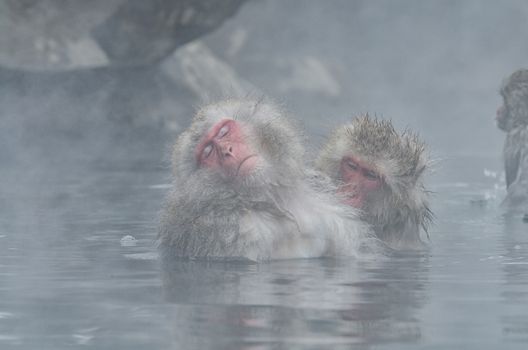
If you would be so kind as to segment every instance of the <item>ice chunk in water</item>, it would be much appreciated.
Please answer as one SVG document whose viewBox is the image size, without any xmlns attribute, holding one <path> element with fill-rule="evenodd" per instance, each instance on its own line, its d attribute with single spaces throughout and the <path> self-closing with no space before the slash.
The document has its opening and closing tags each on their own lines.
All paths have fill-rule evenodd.
<svg viewBox="0 0 528 350">
<path fill-rule="evenodd" d="M 129 247 L 136 246 L 137 244 L 137 239 L 134 237 L 130 235 L 125 235 L 127 236 L 122 237 L 120 241 L 121 246 L 125 247 Z"/>
</svg>

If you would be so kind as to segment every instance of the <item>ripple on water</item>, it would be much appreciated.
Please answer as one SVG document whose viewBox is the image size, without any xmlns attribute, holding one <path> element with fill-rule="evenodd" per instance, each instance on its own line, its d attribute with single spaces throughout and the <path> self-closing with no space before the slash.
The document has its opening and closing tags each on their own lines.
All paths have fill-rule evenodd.
<svg viewBox="0 0 528 350">
<path fill-rule="evenodd" d="M 51 202 L 45 199 L 55 197 L 41 188 L 32 188 L 25 197 L 14 194 L 0 213 L 0 277 L 0 348 L 17 345 L 30 349 L 46 350 L 80 346 L 105 349 L 179 348 L 183 349 L 302 348 L 348 349 L 353 347 L 403 349 L 415 347 L 485 349 L 526 347 L 528 328 L 526 313 L 528 276 L 527 227 L 519 217 L 504 218 L 493 197 L 496 191 L 499 202 L 503 194 L 495 186 L 498 177 L 479 174 L 484 180 L 439 182 L 431 199 L 437 218 L 430 232 L 430 250 L 421 254 L 404 252 L 364 261 L 349 259 L 316 259 L 253 264 L 226 262 L 180 262 L 160 271 L 155 243 L 158 213 L 169 185 L 164 183 L 167 173 L 148 171 L 114 172 L 101 170 L 89 173 L 83 181 L 54 186 L 53 191 L 82 194 Z M 473 198 L 490 200 L 483 206 L 470 204 Z"/>
</svg>

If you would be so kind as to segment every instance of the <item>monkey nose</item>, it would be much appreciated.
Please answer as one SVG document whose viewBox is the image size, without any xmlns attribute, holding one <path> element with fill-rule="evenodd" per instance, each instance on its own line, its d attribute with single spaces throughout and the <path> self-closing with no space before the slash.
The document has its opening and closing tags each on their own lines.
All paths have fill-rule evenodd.
<svg viewBox="0 0 528 350">
<path fill-rule="evenodd" d="M 221 152 L 223 157 L 232 157 L 233 155 L 233 146 L 230 144 L 225 144 L 221 146 Z"/>
</svg>

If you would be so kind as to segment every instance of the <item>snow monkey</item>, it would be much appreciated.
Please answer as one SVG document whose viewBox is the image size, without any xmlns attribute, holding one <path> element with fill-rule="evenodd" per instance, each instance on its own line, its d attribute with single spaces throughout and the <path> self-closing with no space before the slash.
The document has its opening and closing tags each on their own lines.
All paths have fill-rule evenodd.
<svg viewBox="0 0 528 350">
<path fill-rule="evenodd" d="M 428 167 L 428 158 L 425 151 L 425 144 L 414 134 L 408 131 L 398 134 L 390 121 L 378 120 L 365 115 L 354 119 L 351 123 L 337 128 L 321 151 L 316 163 L 316 168 L 329 175 L 338 187 L 338 191 L 344 195 L 346 204 L 362 210 L 362 218 L 372 226 L 377 237 L 393 248 L 418 248 L 423 245 L 420 237 L 422 229 L 425 234 L 433 216 L 428 205 L 428 193 L 423 186 L 423 176 Z"/>
<path fill-rule="evenodd" d="M 500 93 L 503 99 L 503 104 L 497 111 L 496 119 L 498 128 L 507 133 L 503 151 L 507 189 L 507 195 L 503 203 L 506 206 L 511 209 L 521 209 L 528 210 L 528 69 L 520 69 L 511 74 L 504 82 L 500 90 Z"/>
<path fill-rule="evenodd" d="M 162 215 L 159 236 L 161 258 L 179 257 L 198 258 L 244 258 L 257 261 L 274 259 L 315 257 L 339 255 L 355 255 L 370 231 L 369 227 L 359 219 L 358 211 L 342 203 L 335 194 L 336 188 L 322 176 L 317 176 L 313 170 L 307 170 L 304 161 L 304 150 L 299 128 L 290 122 L 281 110 L 271 103 L 247 99 L 230 99 L 202 107 L 196 114 L 190 127 L 179 136 L 173 150 L 173 189 L 169 195 Z"/>
</svg>

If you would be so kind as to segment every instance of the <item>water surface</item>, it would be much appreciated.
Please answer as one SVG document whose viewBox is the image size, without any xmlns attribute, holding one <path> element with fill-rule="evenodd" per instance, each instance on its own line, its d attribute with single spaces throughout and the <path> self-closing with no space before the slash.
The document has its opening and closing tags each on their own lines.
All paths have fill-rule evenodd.
<svg viewBox="0 0 528 350">
<path fill-rule="evenodd" d="M 364 261 L 349 259 L 318 259 L 283 261 L 261 264 L 226 262 L 175 262 L 167 269 L 160 269 L 155 244 L 157 214 L 167 187 L 168 170 L 149 165 L 72 167 L 70 171 L 26 172 L 19 170 L 4 176 L 0 196 L 0 349 L 57 349 L 80 348 L 107 349 L 429 349 L 524 349 L 528 344 L 528 228 L 519 215 L 505 216 L 498 205 L 504 193 L 501 181 L 493 172 L 500 168 L 496 160 L 463 158 L 444 161 L 440 166 L 451 170 L 435 175 L 431 184 L 436 223 L 431 230 L 430 250 L 421 253 L 403 252 Z"/>
</svg>

